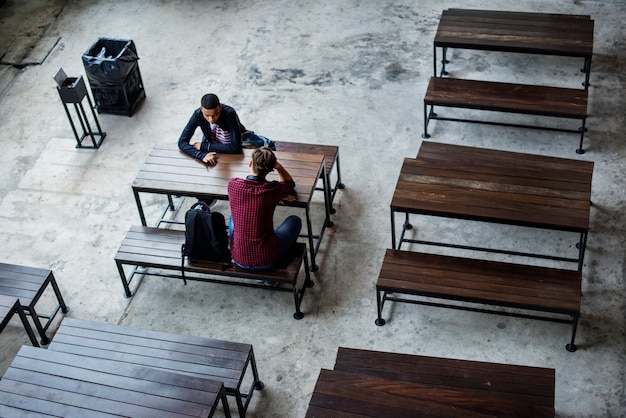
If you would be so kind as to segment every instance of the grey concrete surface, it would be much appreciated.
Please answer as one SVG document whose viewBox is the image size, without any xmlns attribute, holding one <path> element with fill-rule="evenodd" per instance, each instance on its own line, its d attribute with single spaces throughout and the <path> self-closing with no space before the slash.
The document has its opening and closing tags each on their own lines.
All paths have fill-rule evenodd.
<svg viewBox="0 0 626 418">
<path fill-rule="evenodd" d="M 624 158 L 626 5 L 623 1 L 469 0 L 465 1 L 194 1 L 8 0 L 0 8 L 0 54 L 11 59 L 0 64 L 0 261 L 53 269 L 73 317 L 254 344 L 265 389 L 256 393 L 248 410 L 251 417 L 303 417 L 320 368 L 332 368 L 338 346 L 556 368 L 556 415 L 560 417 L 625 417 L 625 237 L 624 198 L 626 187 Z M 403 157 L 415 156 L 422 140 L 422 100 L 432 68 L 432 42 L 441 10 L 452 7 L 586 14 L 596 20 L 585 155 L 576 155 L 577 134 L 434 121 L 429 128 L 434 141 L 595 161 L 590 234 L 584 268 L 583 304 L 575 354 L 565 351 L 571 328 L 562 324 L 407 305 L 392 306 L 387 326 L 377 328 L 374 284 L 385 249 L 390 246 L 389 204 Z M 345 189 L 336 196 L 334 225 L 322 240 L 314 286 L 303 301 L 304 320 L 293 320 L 293 303 L 289 294 L 226 286 L 145 278 L 134 298 L 124 299 L 113 257 L 129 226 L 140 223 L 130 185 L 153 144 L 175 140 L 205 92 L 214 92 L 237 109 L 244 125 L 275 140 L 339 145 Z M 85 75 L 80 56 L 100 37 L 131 39 L 136 43 L 147 98 L 132 117 L 101 114 L 98 119 L 108 135 L 99 150 L 77 149 L 52 78 L 61 66 L 69 76 Z M 582 79 L 580 60 L 562 58 L 451 50 L 450 76 L 578 87 Z M 437 219 L 414 219 L 420 234 L 541 251 L 543 247 L 571 251 L 575 236 Z M 21 345 L 29 343 L 16 318 L 0 336 L 0 373 L 6 369 Z M 153 217 L 166 202 L 146 196 L 148 213 Z M 521 121 L 521 116 L 499 115 L 503 119 Z M 33 50 L 42 60 L 28 59 Z M 227 204 L 215 207 L 227 214 Z M 290 212 L 282 207 L 276 217 Z M 314 205 L 322 210 L 319 196 Z"/>
</svg>

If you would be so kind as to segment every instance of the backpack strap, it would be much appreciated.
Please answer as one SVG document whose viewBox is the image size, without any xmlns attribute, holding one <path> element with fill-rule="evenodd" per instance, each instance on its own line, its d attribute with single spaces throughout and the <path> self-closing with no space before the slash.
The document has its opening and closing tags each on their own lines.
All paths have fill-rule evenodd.
<svg viewBox="0 0 626 418">
<path fill-rule="evenodd" d="M 184 269 L 185 261 L 185 244 L 183 243 L 181 247 L 181 273 L 184 284 L 185 285 L 187 285 L 187 282 L 185 276 L 185 267 Z"/>
</svg>

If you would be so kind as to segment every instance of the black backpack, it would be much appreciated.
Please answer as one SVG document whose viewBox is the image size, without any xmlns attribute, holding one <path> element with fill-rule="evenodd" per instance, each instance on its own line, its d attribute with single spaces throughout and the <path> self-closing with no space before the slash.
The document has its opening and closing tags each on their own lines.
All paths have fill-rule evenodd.
<svg viewBox="0 0 626 418">
<path fill-rule="evenodd" d="M 225 226 L 225 219 L 224 215 L 218 212 L 211 212 L 209 206 L 204 202 L 198 201 L 185 213 L 185 242 L 181 247 L 181 258 L 183 279 L 186 285 L 184 274 L 184 260 L 186 256 L 191 261 L 210 261 L 222 263 L 222 270 L 226 269 L 227 265 L 230 261 L 230 253 L 228 247 L 228 236 Z"/>
</svg>

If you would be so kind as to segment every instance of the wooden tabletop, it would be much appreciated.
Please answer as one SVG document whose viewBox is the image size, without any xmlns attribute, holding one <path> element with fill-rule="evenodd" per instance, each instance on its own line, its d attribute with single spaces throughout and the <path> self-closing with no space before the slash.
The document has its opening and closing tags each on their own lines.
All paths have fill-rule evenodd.
<svg viewBox="0 0 626 418">
<path fill-rule="evenodd" d="M 81 416 L 98 417 L 102 416 L 197 417 L 212 417 L 219 401 L 225 398 L 222 382 L 107 360 L 96 359 L 27 346 L 23 346 L 0 381 L 0 416 Z M 228 407 L 224 402 L 225 413 L 228 417 Z"/>
<path fill-rule="evenodd" d="M 585 233 L 589 231 L 593 162 L 438 143 L 423 141 L 416 159 L 405 158 L 391 204 L 392 211 L 438 216 Z"/>
<path fill-rule="evenodd" d="M 243 343 L 232 342 L 180 334 L 150 330 L 92 321 L 86 321 L 65 317 L 48 349 L 52 351 L 56 351 L 95 358 L 114 360 L 121 364 L 125 363 L 145 366 L 167 371 L 174 371 L 189 375 L 223 382 L 225 387 L 234 391 L 241 387 L 246 369 L 253 356 L 252 345 Z"/>
<path fill-rule="evenodd" d="M 306 417 L 319 417 L 356 416 L 380 417 L 405 416 L 473 417 L 481 416 L 554 417 L 555 369 L 442 358 L 345 348 L 339 347 L 334 370 L 321 370 Z"/>
<path fill-rule="evenodd" d="M 242 154 L 220 154 L 217 165 L 212 167 L 179 151 L 175 144 L 156 145 L 150 153 L 132 185 L 133 190 L 141 192 L 184 195 L 205 198 L 227 199 L 227 186 L 230 179 L 235 177 L 244 178 L 250 173 L 249 163 L 253 149 L 244 149 Z M 276 152 L 277 158 L 292 176 L 296 184 L 297 200 L 287 205 L 305 207 L 311 199 L 315 189 L 315 185 L 324 161 L 324 156 L 320 155 L 285 152 Z M 278 180 L 277 174 L 273 172 L 266 176 L 268 180 Z"/>
<path fill-rule="evenodd" d="M 594 21 L 587 15 L 574 15 L 516 12 L 460 9 L 443 10 L 435 37 L 435 47 L 447 47 L 527 53 L 582 57 L 591 58 L 593 50 L 593 41 Z"/>
</svg>

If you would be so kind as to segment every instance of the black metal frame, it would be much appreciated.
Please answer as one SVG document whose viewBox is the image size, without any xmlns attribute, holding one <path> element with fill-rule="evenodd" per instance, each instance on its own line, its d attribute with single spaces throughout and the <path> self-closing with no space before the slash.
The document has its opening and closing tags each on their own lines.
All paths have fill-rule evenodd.
<svg viewBox="0 0 626 418">
<path fill-rule="evenodd" d="M 332 205 L 336 194 L 339 189 L 344 189 L 345 187 L 341 180 L 341 175 L 339 157 L 339 151 L 338 149 L 334 159 L 329 171 L 324 170 L 326 177 L 326 184 L 322 187 L 316 187 L 315 190 L 320 191 L 324 191 L 327 195 L 327 199 L 330 205 L 329 210 L 329 214 L 334 214 L 336 211 Z M 330 175 L 334 167 L 337 178 L 335 184 L 331 187 L 331 177 Z M 332 222 L 331 225 L 327 225 L 332 227 Z"/>
<path fill-rule="evenodd" d="M 589 130 L 585 127 L 586 121 L 586 117 L 582 118 L 567 116 L 557 116 L 534 113 L 510 111 L 486 109 L 482 107 L 474 106 L 453 106 L 437 104 L 437 106 L 453 108 L 459 108 L 506 113 L 529 114 L 527 115 L 554 117 L 581 120 L 582 122 L 581 127 L 577 129 L 570 129 L 530 125 L 526 124 L 518 124 L 480 120 L 443 117 L 438 116 L 434 111 L 434 104 L 428 104 L 425 99 L 424 104 L 424 132 L 421 138 L 430 138 L 430 134 L 428 134 L 428 125 L 431 119 L 437 120 L 463 122 L 470 123 L 521 128 L 526 128 L 540 130 L 573 133 L 580 133 L 580 139 L 579 146 L 576 150 L 576 154 L 584 154 L 585 150 L 582 148 L 584 140 L 584 134 Z M 430 112 L 428 112 L 428 106 L 430 106 Z"/>
<path fill-rule="evenodd" d="M 445 67 L 450 62 L 447 58 L 447 51 L 450 46 L 446 46 L 434 44 L 433 51 L 433 56 L 434 76 L 437 77 L 437 47 L 442 47 L 442 58 L 441 62 L 442 66 L 441 70 L 439 74 L 440 77 L 448 74 Z M 590 85 L 589 81 L 590 77 L 592 55 L 564 55 L 568 57 L 577 58 L 583 57 L 584 61 L 583 67 L 580 71 L 586 75 L 582 84 L 587 90 Z M 455 48 L 462 49 L 489 50 L 485 48 L 470 48 L 460 45 Z M 529 50 L 522 53 L 532 53 Z M 512 52 L 514 51 L 509 51 L 503 50 L 503 52 Z M 543 56 L 547 54 L 539 54 Z"/>
<path fill-rule="evenodd" d="M 541 254 L 512 251 L 507 250 L 447 243 L 405 238 L 406 231 L 413 228 L 409 221 L 410 212 L 398 211 L 392 208 L 391 209 L 392 248 L 400 250 L 403 242 L 415 244 L 430 245 L 450 248 L 454 248 L 468 250 L 472 250 L 509 255 L 531 257 L 535 258 L 577 263 L 577 271 L 582 271 L 583 264 L 588 232 L 580 232 L 580 237 L 576 247 L 578 250 L 578 258 L 571 258 Z M 396 245 L 396 235 L 395 212 L 405 213 L 405 218 L 397 247 Z M 516 226 L 512 224 L 505 224 L 508 225 Z M 461 220 L 463 218 L 455 218 Z M 543 229 L 538 227 L 535 228 Z"/>
<path fill-rule="evenodd" d="M 115 260 L 120 277 L 124 290 L 124 297 L 129 298 L 134 295 L 130 288 L 132 281 L 137 274 L 144 276 L 153 276 L 177 279 L 181 279 L 230 285 L 234 285 L 244 287 L 261 288 L 267 290 L 289 292 L 293 293 L 296 312 L 293 315 L 294 319 L 301 320 L 304 316 L 301 310 L 301 303 L 304 297 L 306 289 L 314 286 L 314 283 L 310 276 L 310 272 L 308 257 L 305 250 L 303 260 L 304 261 L 305 279 L 301 287 L 299 289 L 296 281 L 290 288 L 281 286 L 287 282 L 280 282 L 280 286 L 275 287 L 255 282 L 266 278 L 262 271 L 258 271 L 250 270 L 249 272 L 237 271 L 225 271 L 217 269 L 209 269 L 201 273 L 196 271 L 192 272 L 185 270 L 184 278 L 180 267 L 165 266 L 161 265 L 145 266 L 117 260 Z M 208 275 L 231 277 L 246 280 L 254 280 L 250 282 L 240 281 L 232 281 L 208 277 Z M 127 277 L 123 267 L 125 265 L 133 265 L 131 272 Z M 180 273 L 164 273 L 159 271 L 151 270 L 152 267 L 157 270 L 180 271 Z M 135 293 L 141 284 L 141 282 L 135 287 Z M 301 264 L 298 271 L 302 268 Z"/>
<path fill-rule="evenodd" d="M 260 391 L 265 387 L 264 383 L 260 380 L 252 345 L 250 347 L 250 351 L 244 370 L 247 371 L 249 366 L 252 368 L 253 378 L 252 384 L 247 393 L 242 394 L 239 389 L 233 390 L 229 388 L 225 388 L 226 394 L 234 396 L 236 401 L 240 417 L 244 417 L 255 389 Z M 245 403 L 242 402 L 242 398 L 246 399 Z"/>
<path fill-rule="evenodd" d="M 77 101 L 72 103 L 83 133 L 80 136 L 79 134 L 66 102 L 61 95 L 62 99 L 62 103 L 73 132 L 77 143 L 76 148 L 98 149 L 102 143 L 106 136 L 106 132 L 103 132 L 100 125 L 92 102 L 85 90 L 84 96 Z M 82 101 L 85 96 L 87 98 L 91 112 L 97 128 L 97 132 L 93 131 L 89 123 L 87 114 L 83 106 Z M 93 145 L 83 145 L 83 141 L 87 138 L 88 135 Z M 57 87 L 60 94 L 61 94 L 61 89 Z M 96 140 L 96 136 L 98 136 L 99 140 Z"/>
<path fill-rule="evenodd" d="M 432 294 L 417 292 L 408 292 L 404 289 L 402 293 L 409 295 L 434 298 L 485 305 L 490 305 L 510 308 L 515 309 L 529 310 L 550 313 L 567 315 L 571 317 L 571 320 L 535 315 L 481 308 L 444 303 L 438 303 L 392 296 L 395 293 L 401 293 L 396 289 L 390 289 L 376 286 L 377 306 L 377 318 L 374 323 L 378 326 L 382 326 L 387 323 L 382 317 L 382 311 L 387 300 L 392 301 L 436 307 L 448 308 L 481 313 L 488 313 L 521 318 L 541 320 L 552 322 L 572 324 L 571 338 L 570 343 L 566 345 L 566 350 L 570 352 L 574 352 L 578 349 L 575 343 L 575 339 L 578 322 L 580 316 L 580 312 L 569 312 L 543 309 L 522 305 L 507 304 L 502 302 L 470 298 L 453 297 L 437 294 Z"/>
<path fill-rule="evenodd" d="M 30 340 L 32 345 L 35 347 L 40 347 L 40 346 L 24 311 L 23 307 L 22 307 L 18 298 L 14 296 L 2 295 L 7 298 L 11 298 L 15 301 L 12 307 L 8 307 L 7 314 L 1 319 L 0 324 L 0 333 L 4 330 L 15 314 L 17 313 Z"/>
</svg>

